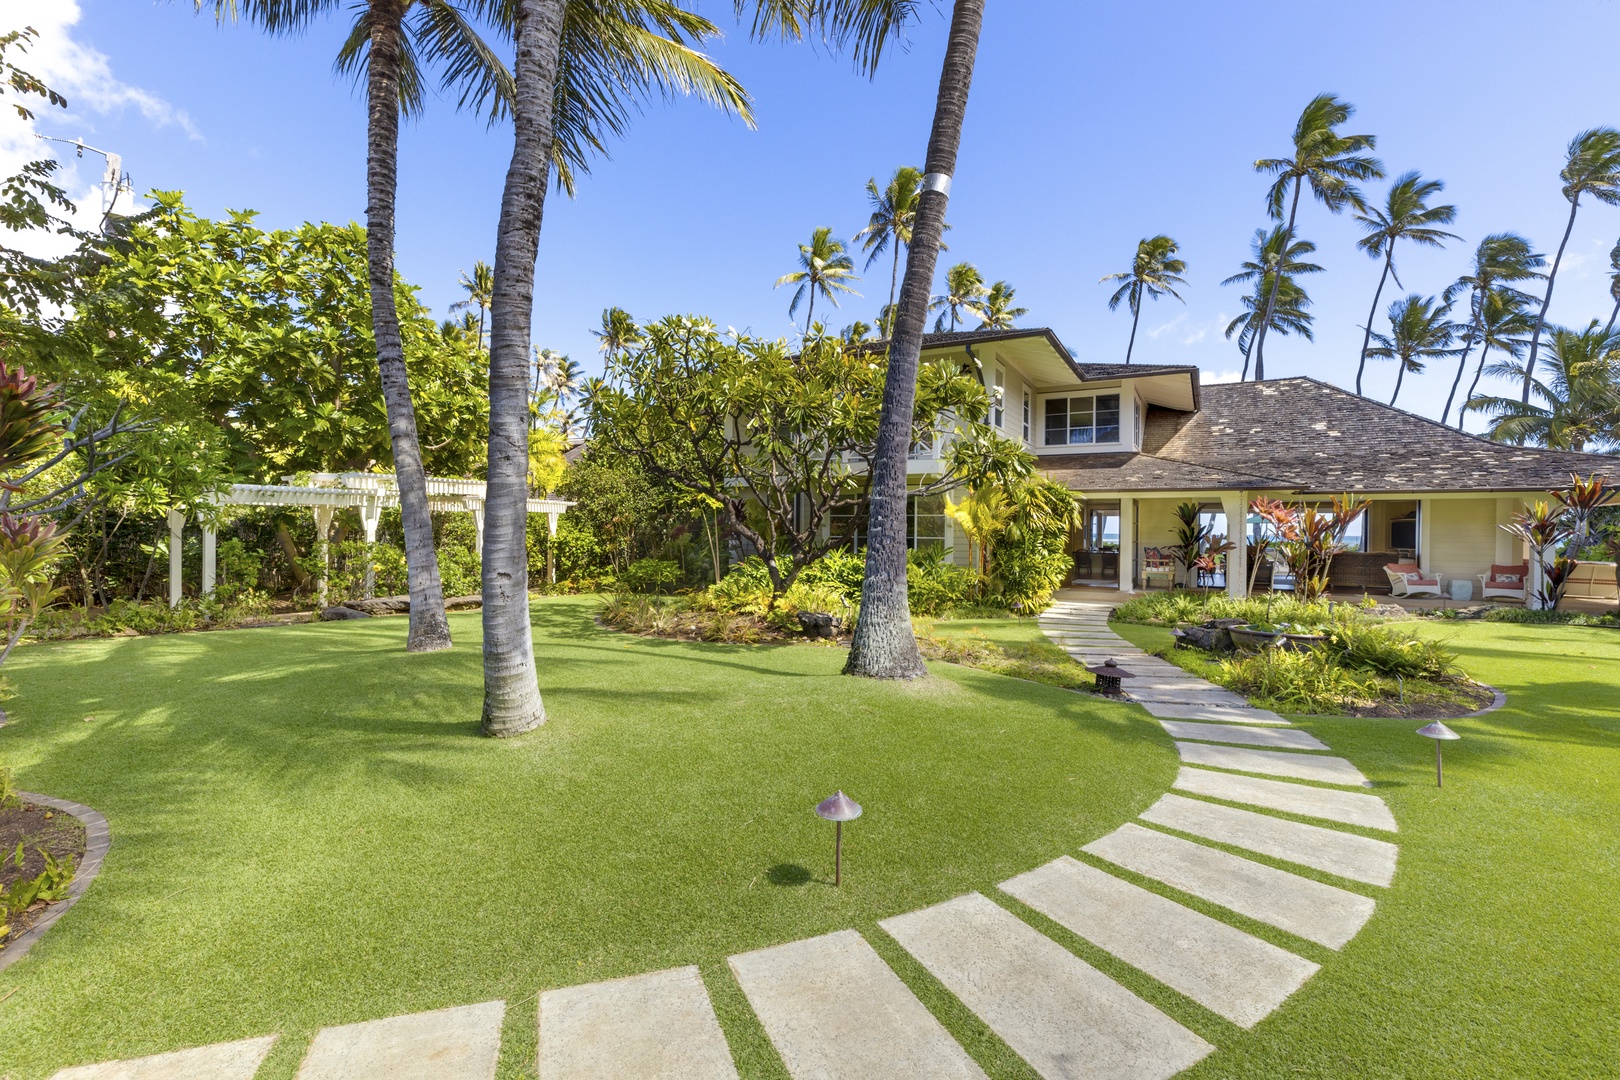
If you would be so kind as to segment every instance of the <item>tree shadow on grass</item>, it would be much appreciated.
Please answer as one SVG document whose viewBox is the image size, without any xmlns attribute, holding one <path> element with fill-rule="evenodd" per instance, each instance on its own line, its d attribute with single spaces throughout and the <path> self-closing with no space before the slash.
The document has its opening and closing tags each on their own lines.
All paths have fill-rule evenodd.
<svg viewBox="0 0 1620 1080">
<path fill-rule="evenodd" d="M 792 863 L 781 863 L 768 868 L 765 875 L 767 881 L 776 886 L 789 887 L 801 886 L 809 883 L 814 879 L 810 870 L 801 865 Z"/>
</svg>

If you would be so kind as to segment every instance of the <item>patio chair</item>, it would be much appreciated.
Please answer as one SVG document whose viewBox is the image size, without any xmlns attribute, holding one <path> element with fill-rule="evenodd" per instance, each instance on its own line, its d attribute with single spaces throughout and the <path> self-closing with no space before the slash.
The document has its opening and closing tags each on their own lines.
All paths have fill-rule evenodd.
<svg viewBox="0 0 1620 1080">
<path fill-rule="evenodd" d="M 1488 573 L 1477 575 L 1482 585 L 1482 597 L 1486 599 L 1495 598 L 1505 598 L 1523 601 L 1525 597 L 1525 591 L 1529 568 L 1528 562 L 1516 565 L 1504 565 L 1492 564 Z"/>
<path fill-rule="evenodd" d="M 1168 554 L 1155 547 L 1144 548 L 1142 554 L 1143 559 L 1141 575 L 1144 588 L 1151 588 L 1153 577 L 1163 577 L 1165 589 L 1173 587 L 1176 572 L 1174 559 Z"/>
<path fill-rule="evenodd" d="M 1425 577 L 1419 565 L 1411 563 L 1405 564 L 1388 564 L 1383 568 L 1389 580 L 1392 595 L 1398 597 L 1433 596 L 1443 597 L 1442 575 L 1437 573 L 1430 577 Z"/>
</svg>

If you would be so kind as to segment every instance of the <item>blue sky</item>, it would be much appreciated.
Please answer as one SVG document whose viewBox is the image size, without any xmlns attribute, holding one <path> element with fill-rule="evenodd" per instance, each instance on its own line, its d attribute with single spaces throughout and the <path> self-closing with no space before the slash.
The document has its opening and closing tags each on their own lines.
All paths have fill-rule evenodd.
<svg viewBox="0 0 1620 1080">
<path fill-rule="evenodd" d="M 1551 0 L 1533 8 L 1499 2 L 1361 3 L 1351 7 L 1256 1 L 1116 5 L 990 1 L 952 201 L 949 261 L 964 259 L 1015 285 L 1029 325 L 1051 325 L 1082 361 L 1122 359 L 1130 318 L 1107 310 L 1102 275 L 1127 266 L 1138 238 L 1163 231 L 1177 238 L 1190 265 L 1185 305 L 1167 299 L 1144 310 L 1138 361 L 1198 364 L 1216 378 L 1242 362 L 1221 331 L 1240 308 L 1237 288 L 1222 288 L 1266 215 L 1255 157 L 1284 155 L 1297 112 L 1314 93 L 1334 91 L 1358 107 L 1349 130 L 1374 133 L 1391 176 L 1410 168 L 1445 180 L 1463 241 L 1440 253 L 1403 248 L 1396 261 L 1407 291 L 1435 294 L 1462 271 L 1474 242 L 1491 231 L 1519 230 L 1551 256 L 1569 213 L 1557 179 L 1566 141 L 1581 128 L 1620 123 L 1612 76 L 1620 7 L 1614 0 Z M 592 330 L 604 306 L 621 305 L 640 318 L 691 311 L 764 335 L 791 334 L 788 290 L 771 288 L 816 225 L 847 239 L 866 221 L 865 180 L 922 158 L 946 28 L 944 13 L 927 16 L 871 82 L 811 48 L 751 45 L 729 19 L 730 4 L 706 4 L 728 33 L 711 51 L 755 96 L 757 131 L 693 102 L 655 103 L 582 183 L 577 200 L 549 199 L 538 272 L 535 340 L 597 367 Z M 363 216 L 364 113 L 359 96 L 330 70 L 343 27 L 336 20 L 295 41 L 267 39 L 246 25 L 218 27 L 183 0 L 7 0 L 44 31 L 39 65 L 62 76 L 75 108 L 40 118 L 37 128 L 119 151 L 138 188 L 183 188 L 199 213 L 253 207 L 268 227 Z M 456 274 L 493 255 L 495 215 L 511 136 L 437 102 L 402 135 L 398 266 L 439 314 L 457 297 Z M 1328 272 L 1310 279 L 1318 340 L 1271 339 L 1267 375 L 1309 375 L 1349 386 L 1379 266 L 1354 249 L 1355 223 L 1310 205 L 1299 223 Z M 1552 320 L 1574 324 L 1608 315 L 1608 252 L 1620 237 L 1620 208 L 1583 204 L 1554 296 Z M 871 318 L 887 293 L 887 270 L 877 265 L 829 323 Z M 1408 378 L 1401 404 L 1438 416 L 1451 372 Z M 1370 372 L 1369 393 L 1388 396 L 1395 374 L 1387 363 Z"/>
</svg>

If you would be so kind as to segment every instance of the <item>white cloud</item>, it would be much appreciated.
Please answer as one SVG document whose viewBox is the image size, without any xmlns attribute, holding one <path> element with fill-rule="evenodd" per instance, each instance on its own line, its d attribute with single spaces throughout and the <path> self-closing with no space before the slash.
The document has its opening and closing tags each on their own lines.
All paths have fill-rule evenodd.
<svg viewBox="0 0 1620 1080">
<path fill-rule="evenodd" d="M 1241 378 L 1241 372 L 1237 368 L 1223 371 L 1215 372 L 1204 371 L 1201 376 L 1201 382 L 1205 384 L 1234 383 L 1239 382 Z"/>
</svg>

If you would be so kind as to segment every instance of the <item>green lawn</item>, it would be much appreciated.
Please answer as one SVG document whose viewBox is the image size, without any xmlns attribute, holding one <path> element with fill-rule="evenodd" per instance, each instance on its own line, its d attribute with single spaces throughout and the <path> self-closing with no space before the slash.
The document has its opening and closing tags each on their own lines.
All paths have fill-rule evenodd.
<svg viewBox="0 0 1620 1080">
<path fill-rule="evenodd" d="M 500 743 L 476 736 L 480 696 L 477 614 L 451 617 L 459 645 L 449 654 L 406 656 L 403 619 L 37 646 L 18 650 L 7 669 L 18 690 L 0 748 L 22 787 L 82 801 L 107 815 L 115 838 L 107 864 L 85 900 L 1 981 L 0 1077 L 43 1078 L 59 1066 L 273 1032 L 285 1036 L 261 1077 L 287 1079 L 317 1027 L 500 997 L 510 1002 L 501 1076 L 530 1075 L 537 990 L 690 963 L 700 964 L 746 1076 L 785 1076 L 724 965 L 727 954 L 855 925 L 888 956 L 998 1078 L 1030 1075 L 875 928 L 875 920 L 993 884 L 1108 832 L 1167 788 L 1175 766 L 1168 738 L 1138 710 L 945 664 L 926 685 L 885 685 L 840 678 L 840 649 L 680 644 L 601 631 L 591 620 L 595 600 L 558 598 L 536 604 L 535 628 L 550 722 L 536 733 Z M 810 807 L 840 786 L 866 807 L 846 832 L 846 886 L 830 887 L 832 830 Z"/>
<path fill-rule="evenodd" d="M 501 1077 L 531 1076 L 537 990 L 687 963 L 700 964 L 746 1078 L 785 1076 L 724 965 L 726 954 L 849 926 L 858 927 L 998 1080 L 1034 1076 L 875 927 L 876 919 L 1001 881 L 1112 830 L 1166 790 L 1176 768 L 1168 738 L 1137 708 L 944 664 L 926 685 L 878 685 L 841 679 L 835 648 L 704 646 L 627 637 L 594 627 L 591 599 L 554 599 L 536 605 L 536 632 L 551 723 L 509 743 L 478 739 L 477 615 L 452 617 L 459 645 L 450 655 L 404 656 L 402 620 L 61 644 L 20 649 L 8 669 L 19 690 L 0 747 L 24 787 L 82 800 L 107 813 L 115 838 L 107 866 L 86 899 L 0 982 L 0 1078 L 38 1078 L 65 1064 L 279 1031 L 285 1036 L 261 1077 L 288 1080 L 314 1028 L 495 997 L 509 1000 Z M 1244 1033 L 1070 938 L 1067 943 L 1221 1047 L 1191 1077 L 1601 1077 L 1620 1059 L 1620 855 L 1620 635 L 1611 630 L 1471 623 L 1424 627 L 1453 641 L 1470 673 L 1509 692 L 1507 709 L 1453 725 L 1465 738 L 1447 747 L 1447 788 L 1434 790 L 1432 748 L 1410 721 L 1307 719 L 1304 724 L 1369 774 L 1401 823 L 1399 875 L 1369 925 L 1342 953 L 1309 952 L 1324 969 L 1269 1020 Z M 830 830 L 809 807 L 840 785 L 868 809 L 848 831 L 846 887 L 830 888 Z M 1039 633 L 1028 619 L 936 623 L 1013 646 Z"/>
</svg>

